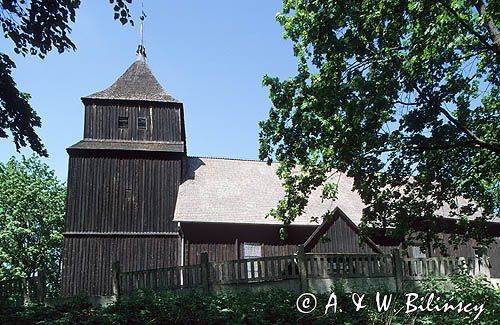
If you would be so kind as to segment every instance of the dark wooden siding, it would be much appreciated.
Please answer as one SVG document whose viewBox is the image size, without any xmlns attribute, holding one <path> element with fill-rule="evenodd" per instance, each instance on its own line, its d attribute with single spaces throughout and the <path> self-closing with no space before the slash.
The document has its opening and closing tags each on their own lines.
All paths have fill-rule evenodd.
<svg viewBox="0 0 500 325">
<path fill-rule="evenodd" d="M 66 237 L 64 244 L 62 283 L 62 291 L 64 295 L 69 296 L 80 294 L 95 296 L 112 294 L 111 282 L 111 264 L 116 261 L 120 262 L 121 270 L 125 272 L 166 267 L 177 265 L 177 259 L 179 246 L 178 237 Z"/>
<path fill-rule="evenodd" d="M 391 254 L 393 249 L 401 249 L 401 246 L 390 246 L 378 245 L 378 246 L 384 254 Z"/>
<path fill-rule="evenodd" d="M 470 240 L 466 243 L 460 245 L 456 248 L 448 242 L 448 235 L 444 235 L 444 242 L 447 247 L 450 256 L 461 256 L 472 257 L 476 255 L 475 249 L 479 246 L 475 240 Z M 487 254 L 489 258 L 491 266 L 490 271 L 491 277 L 496 278 L 500 278 L 500 238 L 496 238 L 495 242 L 494 242 L 488 247 Z M 439 252 L 436 252 L 435 256 L 440 256 Z"/>
<path fill-rule="evenodd" d="M 288 236 L 286 240 L 281 240 L 279 235 L 280 225 L 212 223 L 187 223 L 183 222 L 181 226 L 185 238 L 184 257 L 185 264 L 188 265 L 199 263 L 199 254 L 204 251 L 208 252 L 210 261 L 221 261 L 234 260 L 239 258 L 243 258 L 243 242 L 256 243 L 262 244 L 262 256 L 282 256 L 294 254 L 297 250 L 297 245 L 304 243 L 314 230 L 315 226 L 288 226 Z"/>
<path fill-rule="evenodd" d="M 459 245 L 455 248 L 449 241 L 449 234 L 442 234 L 440 235 L 447 250 L 448 256 L 457 257 L 471 257 L 475 256 L 475 252 L 474 248 L 479 247 L 476 241 L 472 239 L 465 243 Z M 403 254 L 408 255 L 408 251 L 404 251 L 402 248 L 402 242 L 398 245 L 390 245 L 383 242 L 383 238 L 379 236 L 374 240 L 385 253 L 390 253 L 392 249 L 396 248 L 401 250 Z M 493 259 L 497 258 L 500 267 L 500 249 L 498 243 L 499 239 L 497 239 L 497 243 L 492 243 L 488 250 L 488 256 Z M 433 248 L 431 256 L 442 256 L 445 254 L 441 254 L 440 250 Z M 418 243 L 414 243 L 413 245 L 418 246 Z M 409 246 L 413 246 L 408 243 L 407 244 Z"/>
<path fill-rule="evenodd" d="M 495 242 L 490 245 L 488 251 L 488 255 L 490 259 L 491 267 L 491 277 L 494 278 L 500 278 L 500 237 L 498 237 Z"/>
<path fill-rule="evenodd" d="M 263 256 L 281 256 L 292 255 L 296 253 L 298 249 L 298 245 L 283 244 L 285 245 L 263 245 L 262 250 Z M 243 254 L 243 245 L 241 245 L 241 254 Z"/>
<path fill-rule="evenodd" d="M 291 255 L 297 252 L 299 244 L 304 244 L 309 236 L 311 236 L 315 228 L 308 226 L 291 226 L 288 230 L 289 236 L 285 242 L 279 239 L 279 225 L 254 225 L 232 224 L 183 223 L 181 227 L 186 237 L 184 250 L 185 264 L 189 265 L 199 263 L 199 254 L 204 251 L 208 252 L 210 261 L 220 261 L 233 260 L 244 256 L 243 247 L 244 242 L 260 243 L 262 248 L 262 256 L 280 256 Z M 359 245 L 359 236 L 352 227 L 339 217 L 325 233 L 332 240 L 327 243 L 317 243 L 310 252 L 319 253 L 376 253 L 367 244 Z"/>
<path fill-rule="evenodd" d="M 459 245 L 455 248 L 450 242 L 449 244 L 449 236 L 448 234 L 444 234 L 442 235 L 444 244 L 445 244 L 448 249 L 448 254 L 451 256 L 462 256 L 471 257 L 475 256 L 474 247 L 478 246 L 475 240 L 470 240 L 467 242 L 463 244 Z M 439 250 L 435 250 L 433 257 L 434 256 L 441 256 Z"/>
<path fill-rule="evenodd" d="M 374 253 L 376 252 L 365 243 L 360 246 L 360 237 L 351 226 L 346 223 L 342 218 L 338 218 L 325 233 L 325 237 L 330 241 L 322 243 L 321 240 L 311 249 L 311 253 Z"/>
<path fill-rule="evenodd" d="M 202 252 L 208 252 L 209 262 L 215 262 L 232 260 L 236 260 L 236 245 L 229 243 L 193 243 L 185 242 L 185 264 L 188 265 L 200 264 L 200 259 L 199 254 Z"/>
<path fill-rule="evenodd" d="M 185 138 L 182 103 L 159 103 L 142 101 L 84 100 L 85 108 L 84 138 L 95 140 L 114 140 L 106 143 L 125 142 L 111 150 L 88 147 L 69 148 L 70 153 L 63 262 L 63 294 L 70 295 L 81 293 L 89 295 L 111 295 L 111 266 L 114 261 L 120 261 L 123 271 L 140 270 L 178 265 L 180 244 L 177 231 L 177 224 L 172 221 L 179 187 L 182 175 L 182 162 L 186 154 L 177 150 L 144 150 L 144 145 L 137 141 L 184 143 Z M 119 128 L 119 117 L 127 117 L 128 128 Z M 138 126 L 138 118 L 145 118 L 146 127 L 143 131 Z"/>
<path fill-rule="evenodd" d="M 243 248 L 243 242 L 227 243 L 190 243 L 186 240 L 185 247 L 185 265 L 191 265 L 200 263 L 199 256 L 201 252 L 208 252 L 209 261 L 216 261 L 218 262 L 238 259 L 242 259 L 244 255 Z M 278 245 L 268 244 L 262 244 L 262 256 L 283 256 L 295 254 L 297 250 L 297 245 L 289 244 Z"/>
<path fill-rule="evenodd" d="M 102 104 L 86 104 L 85 110 L 84 139 L 130 140 L 149 141 L 183 141 L 181 121 L 182 107 L 180 104 L 169 107 L 159 104 L 143 102 L 135 105 L 114 103 Z M 120 116 L 128 117 L 128 128 L 123 129 L 118 127 L 118 120 Z M 137 121 L 139 117 L 146 118 L 146 122 L 147 126 L 146 130 L 139 130 L 137 126 Z"/>
<path fill-rule="evenodd" d="M 181 160 L 141 159 L 127 159 L 104 157 L 71 157 L 69 165 L 67 214 L 65 232 L 169 232 L 176 231 L 177 227 L 172 221 L 181 175 Z"/>
</svg>

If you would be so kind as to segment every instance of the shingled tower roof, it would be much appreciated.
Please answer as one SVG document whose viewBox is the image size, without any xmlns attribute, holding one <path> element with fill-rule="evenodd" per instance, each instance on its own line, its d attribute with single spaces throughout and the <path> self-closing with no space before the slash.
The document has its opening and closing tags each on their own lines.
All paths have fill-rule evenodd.
<svg viewBox="0 0 500 325">
<path fill-rule="evenodd" d="M 124 100 L 135 100 L 161 102 L 179 102 L 179 101 L 167 93 L 162 87 L 154 76 L 147 64 L 142 56 L 138 56 L 138 58 L 125 72 L 122 76 L 118 78 L 114 84 L 105 90 L 83 97 L 83 99 L 101 99 Z"/>
</svg>

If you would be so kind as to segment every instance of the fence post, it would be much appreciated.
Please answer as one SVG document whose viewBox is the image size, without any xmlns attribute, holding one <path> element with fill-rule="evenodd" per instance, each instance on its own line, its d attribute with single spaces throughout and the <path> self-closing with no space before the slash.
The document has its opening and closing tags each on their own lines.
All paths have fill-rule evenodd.
<svg viewBox="0 0 500 325">
<path fill-rule="evenodd" d="M 403 261 L 401 257 L 400 250 L 396 248 L 397 249 L 392 249 L 392 253 L 394 264 L 394 273 L 396 285 L 396 291 L 398 292 L 402 292 L 403 290 L 403 275 L 404 277 L 403 270 Z"/>
<path fill-rule="evenodd" d="M 307 292 L 308 290 L 307 268 L 306 262 L 306 258 L 305 254 L 304 247 L 303 245 L 298 245 L 298 254 L 297 252 L 298 265 L 300 284 L 301 293 L 302 292 Z"/>
<path fill-rule="evenodd" d="M 210 286 L 209 280 L 210 272 L 209 265 L 208 252 L 201 252 L 200 255 L 202 282 L 203 288 L 207 294 L 208 293 L 210 289 L 209 284 Z"/>
<path fill-rule="evenodd" d="M 490 267 L 491 269 L 491 264 L 488 255 L 484 254 L 478 257 L 478 259 L 479 273 L 484 275 L 488 278 L 491 278 Z"/>
<path fill-rule="evenodd" d="M 121 262 L 117 261 L 112 264 L 111 273 L 112 271 L 112 292 L 114 297 L 117 298 L 120 296 L 120 263 Z"/>
</svg>

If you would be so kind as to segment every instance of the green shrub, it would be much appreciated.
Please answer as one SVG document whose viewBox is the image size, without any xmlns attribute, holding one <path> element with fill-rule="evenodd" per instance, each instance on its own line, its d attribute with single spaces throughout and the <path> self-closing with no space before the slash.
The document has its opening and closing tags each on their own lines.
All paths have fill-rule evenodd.
<svg viewBox="0 0 500 325">
<path fill-rule="evenodd" d="M 318 301 L 317 308 L 309 314 L 300 313 L 296 307 L 297 293 L 281 290 L 254 292 L 229 293 L 214 295 L 209 295 L 198 292 L 156 292 L 150 291 L 124 296 L 115 303 L 106 307 L 93 307 L 82 298 L 50 307 L 39 306 L 13 307 L 1 311 L 0 318 L 1 324 L 124 324 L 167 324 L 171 323 L 190 324 L 434 324 L 500 324 L 498 317 L 500 313 L 500 291 L 494 288 L 483 278 L 473 278 L 462 274 L 450 278 L 451 286 L 444 286 L 442 281 L 428 281 L 420 292 L 421 297 L 433 291 L 442 301 L 469 302 L 476 304 L 484 303 L 485 309 L 477 320 L 473 320 L 475 313 L 468 314 L 452 312 L 418 312 L 407 314 L 403 311 L 396 314 L 393 309 L 404 308 L 405 296 L 401 294 L 394 296 L 397 302 L 388 312 L 380 313 L 376 310 L 375 293 L 367 293 L 364 300 L 365 307 L 357 312 L 351 300 L 351 296 L 343 292 L 341 288 L 334 288 L 342 312 L 334 313 L 332 308 L 325 316 L 324 311 L 329 298 L 329 294 L 316 295 Z"/>
</svg>

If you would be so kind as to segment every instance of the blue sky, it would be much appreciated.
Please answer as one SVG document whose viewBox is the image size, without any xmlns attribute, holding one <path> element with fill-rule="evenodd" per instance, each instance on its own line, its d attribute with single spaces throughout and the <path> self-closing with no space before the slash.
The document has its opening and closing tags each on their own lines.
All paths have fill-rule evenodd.
<svg viewBox="0 0 500 325">
<path fill-rule="evenodd" d="M 263 74 L 285 78 L 295 75 L 296 63 L 290 41 L 283 39 L 281 26 L 275 21 L 275 14 L 281 10 L 281 0 L 221 1 L 160 1 L 144 0 L 144 7 L 147 15 L 144 38 L 150 68 L 167 92 L 184 103 L 189 156 L 202 156 L 256 159 L 258 155 L 258 121 L 265 119 L 271 105 L 266 88 L 261 86 Z M 82 1 L 71 36 L 77 47 L 77 51 L 60 54 L 53 52 L 43 60 L 33 57 L 24 57 L 13 54 L 10 40 L 0 40 L 0 47 L 18 64 L 13 74 L 19 89 L 32 95 L 31 103 L 41 117 L 43 126 L 37 131 L 51 156 L 44 160 L 54 169 L 61 180 L 66 181 L 68 158 L 65 148 L 79 141 L 83 135 L 83 105 L 79 98 L 109 87 L 133 62 L 139 38 L 140 1 L 134 1 L 131 8 L 136 23 L 134 27 L 124 26 L 113 20 L 113 11 L 108 1 Z M 18 155 L 11 138 L 0 140 L 0 161 L 5 162 L 11 155 Z M 21 154 L 31 155 L 31 149 L 22 149 Z"/>
</svg>

